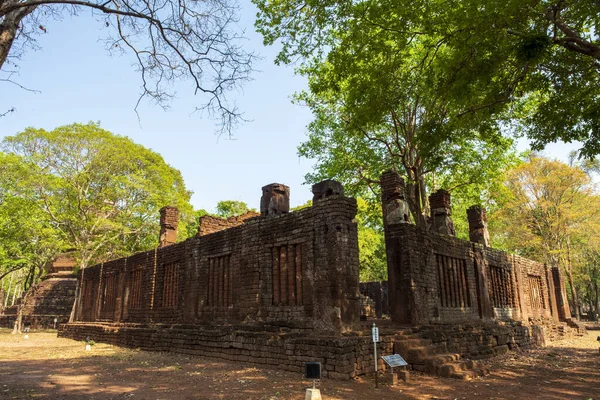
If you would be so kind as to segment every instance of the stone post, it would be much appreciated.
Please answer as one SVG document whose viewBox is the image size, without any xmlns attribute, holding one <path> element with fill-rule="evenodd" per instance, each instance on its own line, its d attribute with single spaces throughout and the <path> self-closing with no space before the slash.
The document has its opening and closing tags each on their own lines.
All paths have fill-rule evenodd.
<svg viewBox="0 0 600 400">
<path fill-rule="evenodd" d="M 556 321 L 560 321 L 557 305 L 556 287 L 555 286 L 551 267 L 544 263 L 545 274 L 545 278 L 546 284 L 548 288 L 548 298 L 547 300 L 550 313 L 552 318 Z"/>
<path fill-rule="evenodd" d="M 561 272 L 559 267 L 551 267 L 554 285 L 556 302 L 558 314 L 558 319 L 564 322 L 571 318 L 571 315 L 564 278 Z"/>
<path fill-rule="evenodd" d="M 487 226 L 486 210 L 479 205 L 473 205 L 467 209 L 467 214 L 469 226 L 469 233 L 470 241 L 481 244 L 486 247 L 490 247 L 490 239 L 488 231 Z"/>
<path fill-rule="evenodd" d="M 177 239 L 178 226 L 179 212 L 177 208 L 171 206 L 167 206 L 160 209 L 160 228 L 159 247 L 164 247 L 176 243 Z"/>
<path fill-rule="evenodd" d="M 411 284 L 411 266 L 410 253 L 404 241 L 405 237 L 405 230 L 408 226 L 410 211 L 404 198 L 405 194 L 405 184 L 403 178 L 395 171 L 385 171 L 381 176 L 380 181 L 382 192 L 382 204 L 388 273 L 388 301 L 390 316 L 395 323 L 408 324 L 415 322 L 416 314 L 414 310 L 414 288 Z"/>
<path fill-rule="evenodd" d="M 444 189 L 440 189 L 429 196 L 429 200 L 431 212 L 431 231 L 435 233 L 455 236 L 455 231 L 451 216 L 450 193 Z"/>
<path fill-rule="evenodd" d="M 344 191 L 343 186 L 340 182 L 333 180 L 324 180 L 312 186 L 313 200 L 313 206 L 319 201 L 326 198 L 330 196 L 337 195 L 344 196 Z"/>
<path fill-rule="evenodd" d="M 262 217 L 268 216 L 279 215 L 289 213 L 290 206 L 289 205 L 290 191 L 288 186 L 277 183 L 273 183 L 262 187 L 262 194 L 260 206 L 260 212 Z"/>
<path fill-rule="evenodd" d="M 382 209 L 384 221 L 384 226 L 399 223 L 410 223 L 410 211 L 408 204 L 405 200 L 405 181 L 396 171 L 390 170 L 385 172 L 381 175 L 380 182 L 382 190 Z"/>
</svg>

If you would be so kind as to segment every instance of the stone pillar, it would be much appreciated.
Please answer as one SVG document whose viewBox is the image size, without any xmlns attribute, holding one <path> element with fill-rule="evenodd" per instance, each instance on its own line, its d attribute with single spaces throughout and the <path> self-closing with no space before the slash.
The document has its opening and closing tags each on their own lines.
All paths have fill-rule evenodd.
<svg viewBox="0 0 600 400">
<path fill-rule="evenodd" d="M 467 214 L 469 226 L 469 233 L 470 241 L 481 244 L 486 247 L 490 247 L 490 239 L 488 231 L 487 226 L 486 210 L 479 205 L 473 205 L 467 209 Z"/>
<path fill-rule="evenodd" d="M 388 270 L 388 303 L 390 316 L 395 323 L 404 324 L 413 324 L 417 316 L 414 305 L 414 288 L 412 284 L 411 255 L 405 242 L 408 225 L 410 212 L 404 199 L 405 193 L 405 184 L 401 176 L 395 171 L 390 170 L 383 173 L 380 179 L 380 183 L 382 191 L 382 206 L 384 222 L 384 230 L 386 245 L 386 254 Z"/>
<path fill-rule="evenodd" d="M 262 194 L 260 206 L 260 210 L 261 216 L 268 216 L 279 215 L 289 213 L 290 208 L 289 203 L 290 191 L 288 186 L 277 183 L 273 183 L 262 187 Z"/>
<path fill-rule="evenodd" d="M 440 189 L 429 196 L 429 200 L 431 212 L 431 231 L 435 233 L 455 236 L 455 231 L 451 216 L 450 193 L 444 189 Z"/>
<path fill-rule="evenodd" d="M 555 286 L 551 267 L 544 263 L 545 275 L 545 281 L 548 288 L 548 304 L 551 316 L 555 321 L 560 321 L 558 313 L 557 303 L 556 290 Z"/>
<path fill-rule="evenodd" d="M 177 239 L 178 226 L 179 212 L 177 208 L 171 206 L 167 206 L 160 209 L 160 228 L 159 247 L 164 247 L 176 243 Z"/>
<path fill-rule="evenodd" d="M 313 206 L 319 201 L 330 196 L 337 195 L 344 196 L 344 191 L 343 186 L 340 182 L 333 180 L 324 180 L 312 186 L 313 200 Z"/>
<path fill-rule="evenodd" d="M 561 272 L 559 267 L 551 267 L 555 293 L 556 301 L 556 305 L 558 313 L 558 319 L 563 322 L 571 318 L 571 314 L 569 305 L 568 300 L 565 282 L 564 278 Z"/>
<path fill-rule="evenodd" d="M 382 209 L 384 221 L 384 226 L 399 223 L 410 223 L 410 210 L 408 204 L 405 200 L 405 181 L 396 171 L 390 170 L 385 172 L 381 175 L 380 182 L 382 190 Z"/>
<path fill-rule="evenodd" d="M 475 270 L 477 297 L 478 295 L 477 302 L 479 309 L 479 315 L 481 319 L 490 320 L 495 318 L 494 308 L 490 297 L 488 277 L 486 275 L 485 270 L 489 270 L 489 267 L 485 252 L 485 249 L 477 245 L 473 245 L 473 258 Z"/>
</svg>

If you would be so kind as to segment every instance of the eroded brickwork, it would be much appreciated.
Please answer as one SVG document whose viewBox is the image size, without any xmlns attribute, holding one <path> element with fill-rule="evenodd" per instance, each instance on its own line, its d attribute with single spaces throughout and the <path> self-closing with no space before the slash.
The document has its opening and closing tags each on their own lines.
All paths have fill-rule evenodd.
<svg viewBox="0 0 600 400">
<path fill-rule="evenodd" d="M 73 272 L 76 264 L 74 259 L 68 254 L 61 254 L 52 262 L 46 265 L 47 274 L 41 282 L 32 287 L 11 307 L 7 307 L 0 315 L 0 326 L 12 328 L 18 314 L 20 306 L 23 312 L 23 323 L 33 329 L 48 329 L 56 327 L 54 322 L 55 318 L 58 324 L 67 322 L 73 307 L 77 282 Z"/>
<path fill-rule="evenodd" d="M 95 321 L 141 323 L 179 323 L 213 325 L 233 323 L 261 326 L 271 325 L 306 331 L 339 333 L 353 329 L 359 321 L 358 253 L 356 226 L 353 221 L 357 206 L 353 199 L 331 194 L 320 199 L 313 207 L 292 213 L 284 214 L 271 213 L 264 217 L 231 219 L 220 221 L 235 222 L 235 226 L 147 252 L 87 268 L 82 274 L 82 300 L 77 319 L 81 321 Z M 290 202 L 281 198 L 280 187 L 270 187 L 269 198 L 276 198 L 271 208 Z"/>
<path fill-rule="evenodd" d="M 343 187 L 331 180 L 313 186 L 313 207 L 289 213 L 289 188 L 278 183 L 263 187 L 260 216 L 253 214 L 226 220 L 211 217 L 201 220 L 198 237 L 85 269 L 81 274 L 81 297 L 76 322 L 62 326 L 60 334 L 77 339 L 87 338 L 142 349 L 196 354 L 301 372 L 305 361 L 321 361 L 325 377 L 347 379 L 373 370 L 372 342 L 369 336 L 371 320 L 360 325 L 360 306 L 364 310 L 362 318 L 380 318 L 389 313 L 392 320 L 381 325 L 379 351 L 383 354 L 398 353 L 415 369 L 458 378 L 486 374 L 474 361 L 460 358 L 485 358 L 511 350 L 543 344 L 545 340 L 580 333 L 579 327 L 569 320 L 564 282 L 558 269 L 487 247 L 484 233 L 485 211 L 479 208 L 470 218 L 478 233 L 470 243 L 453 237 L 449 192 L 439 191 L 432 196 L 432 228 L 425 231 L 410 224 L 402 179 L 393 170 L 382 175 L 383 207 L 389 281 L 358 284 L 358 234 L 353 219 L 357 210 L 355 200 L 343 197 Z"/>
<path fill-rule="evenodd" d="M 206 235 L 227 229 L 242 225 L 248 219 L 260 216 L 260 213 L 253 211 L 249 211 L 244 214 L 239 216 L 233 216 L 226 219 L 208 215 L 199 218 L 199 224 L 198 235 L 201 236 Z"/>
<path fill-rule="evenodd" d="M 551 319 L 556 322 L 566 321 L 570 318 L 565 307 L 566 302 L 566 290 L 558 269 L 553 269 L 544 264 L 489 248 L 485 210 L 478 206 L 472 207 L 467 211 L 473 240 L 469 242 L 454 238 L 450 215 L 450 197 L 448 192 L 439 190 L 430 196 L 430 204 L 432 211 L 432 232 L 428 232 L 413 225 L 401 223 L 385 223 L 385 231 L 388 265 L 388 279 L 391 315 L 393 320 L 403 324 L 422 325 L 434 323 L 447 324 L 496 320 L 525 322 L 536 319 Z M 394 200 L 403 189 L 403 182 L 388 171 L 382 177 L 382 187 L 384 202 Z"/>
</svg>

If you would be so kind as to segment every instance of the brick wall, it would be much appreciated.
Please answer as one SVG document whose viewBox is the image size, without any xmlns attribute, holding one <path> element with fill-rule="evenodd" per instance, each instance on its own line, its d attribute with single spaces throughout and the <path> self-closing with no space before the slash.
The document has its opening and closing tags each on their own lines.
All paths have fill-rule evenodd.
<svg viewBox="0 0 600 400">
<path fill-rule="evenodd" d="M 356 200 L 340 196 L 331 196 L 323 199 L 310 208 L 291 213 L 247 219 L 242 224 L 143 253 L 90 267 L 81 273 L 82 293 L 78 306 L 77 320 L 115 322 L 222 325 L 232 323 L 279 326 L 295 329 L 339 334 L 355 327 L 359 320 L 358 250 L 356 227 L 353 221 L 356 211 Z"/>
<path fill-rule="evenodd" d="M 238 216 L 234 216 L 227 218 L 221 218 L 209 215 L 205 215 L 199 219 L 199 224 L 198 235 L 202 236 L 241 225 L 248 219 L 260 216 L 261 214 L 253 211 L 249 211 L 242 215 Z"/>
</svg>

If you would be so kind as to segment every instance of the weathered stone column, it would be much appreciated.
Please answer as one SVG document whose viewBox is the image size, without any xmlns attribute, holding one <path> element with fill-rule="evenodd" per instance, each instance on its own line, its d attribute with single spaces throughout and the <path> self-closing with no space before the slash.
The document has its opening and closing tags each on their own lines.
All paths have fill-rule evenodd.
<svg viewBox="0 0 600 400">
<path fill-rule="evenodd" d="M 477 292 L 478 297 L 477 302 L 479 309 L 480 318 L 486 320 L 490 320 L 495 318 L 494 308 L 490 298 L 488 277 L 486 275 L 485 270 L 489 270 L 488 262 L 486 257 L 485 250 L 482 246 L 473 245 L 473 259 L 475 268 Z"/>
<path fill-rule="evenodd" d="M 395 171 L 390 170 L 383 173 L 380 179 L 380 183 L 382 190 L 382 204 L 388 273 L 388 299 L 390 315 L 394 322 L 402 324 L 412 324 L 416 316 L 414 304 L 414 288 L 411 284 L 412 278 L 410 254 L 404 242 L 406 235 L 405 228 L 409 227 L 408 223 L 410 212 L 407 204 L 404 199 L 405 187 L 403 178 Z"/>
<path fill-rule="evenodd" d="M 435 233 L 455 236 L 455 231 L 451 216 L 450 193 L 444 189 L 440 189 L 429 196 L 429 200 L 431 212 L 431 231 Z"/>
<path fill-rule="evenodd" d="M 337 195 L 344 196 L 344 191 L 343 186 L 340 182 L 333 180 L 324 180 L 312 186 L 313 200 L 313 206 L 319 201 L 330 196 Z"/>
<path fill-rule="evenodd" d="M 551 267 L 552 275 L 554 284 L 556 303 L 558 314 L 558 319 L 563 322 L 571 318 L 571 315 L 564 278 L 561 272 L 559 267 Z"/>
<path fill-rule="evenodd" d="M 163 247 L 172 244 L 176 243 L 177 239 L 178 227 L 179 212 L 177 208 L 171 206 L 167 206 L 160 209 L 160 228 L 159 247 Z"/>
<path fill-rule="evenodd" d="M 290 205 L 289 207 L 290 191 L 289 186 L 277 183 L 273 183 L 262 187 L 262 194 L 260 206 L 260 210 L 261 216 L 268 216 L 279 215 L 289 213 Z"/>
<path fill-rule="evenodd" d="M 385 226 L 397 223 L 410 223 L 410 211 L 408 204 L 405 200 L 405 181 L 396 171 L 390 170 L 385 172 L 381 175 L 380 182 L 382 190 L 382 209 Z"/>
<path fill-rule="evenodd" d="M 314 217 L 314 236 L 311 255 L 313 259 L 314 270 L 307 272 L 307 276 L 313 275 L 309 285 L 305 284 L 304 289 L 308 289 L 312 295 L 312 309 L 314 322 L 314 329 L 321 332 L 339 335 L 343 332 L 356 329 L 360 322 L 358 244 L 357 226 L 354 220 L 357 211 L 356 200 L 341 196 L 343 189 L 341 183 L 329 180 L 313 185 L 313 207 L 310 211 Z M 324 198 L 336 195 L 340 195 L 328 201 Z"/>
<path fill-rule="evenodd" d="M 478 205 L 473 205 L 467 209 L 467 215 L 469 226 L 469 233 L 470 241 L 481 244 L 486 247 L 490 247 L 490 240 L 489 233 L 487 227 L 487 223 L 486 210 L 482 206 Z"/>
</svg>

